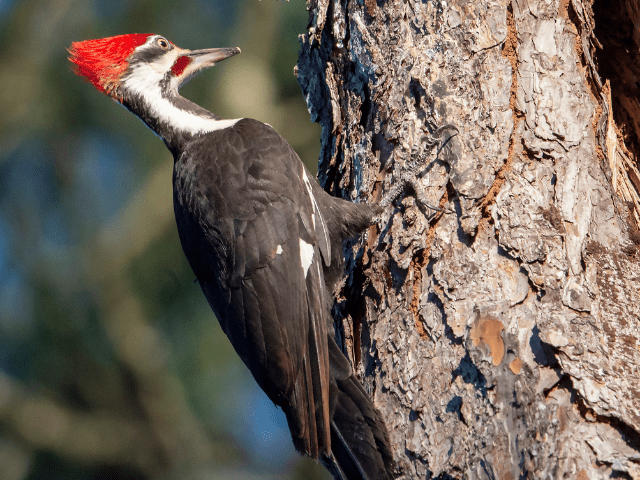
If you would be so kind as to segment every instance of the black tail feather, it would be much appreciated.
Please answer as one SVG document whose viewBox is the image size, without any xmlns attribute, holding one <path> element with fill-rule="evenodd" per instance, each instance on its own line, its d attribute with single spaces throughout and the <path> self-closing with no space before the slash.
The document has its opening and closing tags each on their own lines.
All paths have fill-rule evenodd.
<svg viewBox="0 0 640 480">
<path fill-rule="evenodd" d="M 337 480 L 383 480 L 392 478 L 393 463 L 387 431 L 381 416 L 374 406 L 368 395 L 354 374 L 347 359 L 338 347 L 334 340 L 329 338 L 329 353 L 332 377 L 330 387 L 331 437 L 332 458 L 322 458 L 323 462 Z"/>
</svg>

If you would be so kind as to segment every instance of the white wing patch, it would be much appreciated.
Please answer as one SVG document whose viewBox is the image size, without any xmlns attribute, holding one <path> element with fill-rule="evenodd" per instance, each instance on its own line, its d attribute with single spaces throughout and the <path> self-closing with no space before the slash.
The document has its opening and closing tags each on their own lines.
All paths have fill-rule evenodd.
<svg viewBox="0 0 640 480">
<path fill-rule="evenodd" d="M 322 233 L 325 238 L 326 245 L 330 245 L 330 242 L 327 236 L 327 229 L 315 198 L 312 193 L 311 185 L 307 176 L 306 171 L 303 166 L 303 180 L 308 193 L 312 201 L 313 206 L 312 219 L 314 229 L 316 228 L 315 219 L 315 212 L 317 212 L 321 225 L 322 229 Z"/>
<path fill-rule="evenodd" d="M 179 109 L 161 94 L 160 83 L 164 77 L 165 73 L 173 63 L 174 57 L 167 55 L 167 65 L 139 64 L 133 72 L 124 78 L 122 84 L 124 88 L 141 97 L 152 115 L 175 130 L 182 131 L 193 135 L 228 128 L 236 124 L 240 119 L 218 120 L 201 116 L 191 112 Z"/>
<path fill-rule="evenodd" d="M 283 253 L 283 249 L 281 245 L 278 245 L 276 250 L 276 254 L 279 255 Z"/>
<path fill-rule="evenodd" d="M 314 251 L 314 246 L 306 242 L 302 239 L 299 240 L 300 246 L 301 265 L 303 267 L 305 279 L 313 259 Z"/>
</svg>

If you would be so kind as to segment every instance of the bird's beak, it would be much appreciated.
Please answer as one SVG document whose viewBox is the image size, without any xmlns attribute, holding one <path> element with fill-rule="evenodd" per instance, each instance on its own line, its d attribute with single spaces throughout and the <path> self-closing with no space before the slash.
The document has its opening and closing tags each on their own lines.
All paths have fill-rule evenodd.
<svg viewBox="0 0 640 480">
<path fill-rule="evenodd" d="M 229 48 L 216 48 L 195 50 L 186 52 L 185 55 L 191 58 L 194 64 L 198 65 L 202 68 L 205 68 L 237 54 L 241 52 L 240 48 L 236 47 Z"/>
<path fill-rule="evenodd" d="M 195 50 L 182 50 L 171 69 L 177 83 L 173 84 L 178 88 L 183 85 L 197 73 L 208 67 L 210 67 L 223 60 L 241 52 L 240 48 L 234 47 L 230 48 L 215 48 Z"/>
</svg>

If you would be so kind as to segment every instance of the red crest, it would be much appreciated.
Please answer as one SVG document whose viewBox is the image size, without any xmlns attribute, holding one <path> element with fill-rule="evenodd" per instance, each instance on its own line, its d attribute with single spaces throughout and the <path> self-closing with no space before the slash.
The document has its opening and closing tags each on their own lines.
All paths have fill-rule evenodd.
<svg viewBox="0 0 640 480">
<path fill-rule="evenodd" d="M 76 74 L 85 77 L 99 90 L 107 94 L 118 83 L 118 79 L 128 66 L 127 59 L 137 47 L 145 43 L 151 34 L 126 34 L 106 38 L 77 42 L 73 42 L 69 51 L 70 55 L 69 60 L 76 65 L 75 70 Z"/>
</svg>

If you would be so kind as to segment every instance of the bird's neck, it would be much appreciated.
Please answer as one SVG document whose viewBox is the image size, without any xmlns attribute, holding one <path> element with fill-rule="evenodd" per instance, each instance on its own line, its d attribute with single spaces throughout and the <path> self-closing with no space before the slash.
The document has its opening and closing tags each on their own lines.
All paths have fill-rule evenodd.
<svg viewBox="0 0 640 480">
<path fill-rule="evenodd" d="M 131 92 L 122 99 L 122 104 L 139 118 L 155 133 L 162 138 L 169 149 L 175 154 L 186 141 L 195 136 L 230 127 L 240 119 L 227 120 L 222 119 L 204 108 L 181 96 L 177 92 L 165 91 L 159 86 L 155 89 L 144 88 L 137 92 Z"/>
</svg>

